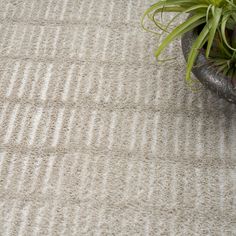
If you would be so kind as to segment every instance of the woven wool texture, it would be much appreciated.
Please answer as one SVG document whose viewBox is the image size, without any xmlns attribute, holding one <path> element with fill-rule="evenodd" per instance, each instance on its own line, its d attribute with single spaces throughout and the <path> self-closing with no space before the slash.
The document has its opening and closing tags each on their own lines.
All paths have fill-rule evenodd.
<svg viewBox="0 0 236 236">
<path fill-rule="evenodd" d="M 157 63 L 153 55 L 158 39 L 140 28 L 140 18 L 143 12 L 152 2 L 146 0 L 0 0 L 0 236 L 27 235 L 167 235 L 236 235 L 236 108 L 202 88 L 197 93 L 193 93 L 184 82 L 185 65 L 178 39 L 162 56 L 162 58 L 177 57 L 170 62 Z"/>
</svg>

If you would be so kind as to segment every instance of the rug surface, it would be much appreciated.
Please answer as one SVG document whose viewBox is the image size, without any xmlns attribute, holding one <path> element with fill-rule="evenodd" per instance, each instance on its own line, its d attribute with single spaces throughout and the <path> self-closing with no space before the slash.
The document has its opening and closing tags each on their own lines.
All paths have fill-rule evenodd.
<svg viewBox="0 0 236 236">
<path fill-rule="evenodd" d="M 197 93 L 193 93 L 184 82 L 185 65 L 178 40 L 164 54 L 162 58 L 177 57 L 169 63 L 157 63 L 152 54 L 157 44 L 157 38 L 141 29 L 140 20 L 142 13 L 152 2 L 145 0 L 0 0 L 0 235 L 123 235 L 236 235 L 236 108 L 202 88 Z"/>
</svg>

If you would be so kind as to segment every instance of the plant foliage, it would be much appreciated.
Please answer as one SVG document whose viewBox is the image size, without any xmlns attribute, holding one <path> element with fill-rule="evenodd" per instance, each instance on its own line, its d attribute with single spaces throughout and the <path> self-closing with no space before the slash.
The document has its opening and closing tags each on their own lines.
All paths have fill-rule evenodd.
<svg viewBox="0 0 236 236">
<path fill-rule="evenodd" d="M 158 34 L 168 33 L 155 52 L 157 59 L 168 44 L 178 37 L 189 31 L 200 28 L 199 34 L 196 40 L 193 44 L 188 56 L 186 72 L 186 80 L 190 82 L 191 71 L 194 65 L 200 49 L 204 48 L 205 50 L 206 57 L 214 62 L 218 66 L 220 71 L 229 76 L 235 76 L 236 72 L 235 68 L 236 54 L 236 0 L 160 0 L 146 10 L 142 18 L 142 25 L 147 31 L 152 31 L 144 26 L 145 17 L 151 20 L 158 29 L 161 29 L 162 33 Z M 190 17 L 182 23 L 169 32 L 168 31 L 175 19 L 184 13 L 189 13 Z M 160 21 L 162 14 L 167 12 L 176 12 L 177 14 L 166 24 Z"/>
</svg>

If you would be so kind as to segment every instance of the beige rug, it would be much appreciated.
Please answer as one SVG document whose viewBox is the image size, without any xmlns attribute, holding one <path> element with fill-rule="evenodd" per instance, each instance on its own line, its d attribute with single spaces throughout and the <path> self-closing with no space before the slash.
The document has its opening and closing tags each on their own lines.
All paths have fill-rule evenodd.
<svg viewBox="0 0 236 236">
<path fill-rule="evenodd" d="M 143 31 L 139 24 L 141 14 L 151 2 L 147 0 L 1 0 L 0 7 L 0 190 L 0 235 L 130 235 L 236 235 L 236 107 L 221 100 L 204 89 L 194 94 L 184 83 L 184 62 L 178 40 L 163 57 L 178 56 L 173 63 L 158 64 L 153 57 L 156 41 L 155 37 Z"/>
</svg>

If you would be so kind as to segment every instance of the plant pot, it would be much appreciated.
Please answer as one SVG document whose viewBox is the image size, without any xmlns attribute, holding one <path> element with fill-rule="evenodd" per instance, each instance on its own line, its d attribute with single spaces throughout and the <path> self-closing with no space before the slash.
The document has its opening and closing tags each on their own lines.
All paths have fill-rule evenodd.
<svg viewBox="0 0 236 236">
<path fill-rule="evenodd" d="M 206 58 L 203 51 L 202 50 L 196 60 L 195 66 L 192 70 L 193 73 L 200 82 L 206 87 L 217 94 L 218 94 L 219 97 L 223 98 L 232 103 L 236 103 L 236 89 L 233 85 L 231 79 L 230 79 L 217 71 L 217 68 L 212 65 Z M 198 35 L 196 29 L 195 31 L 193 30 L 183 35 L 182 39 L 181 40 L 182 46 L 182 50 L 185 58 L 187 61 L 187 58 L 193 43 L 196 39 Z"/>
</svg>

